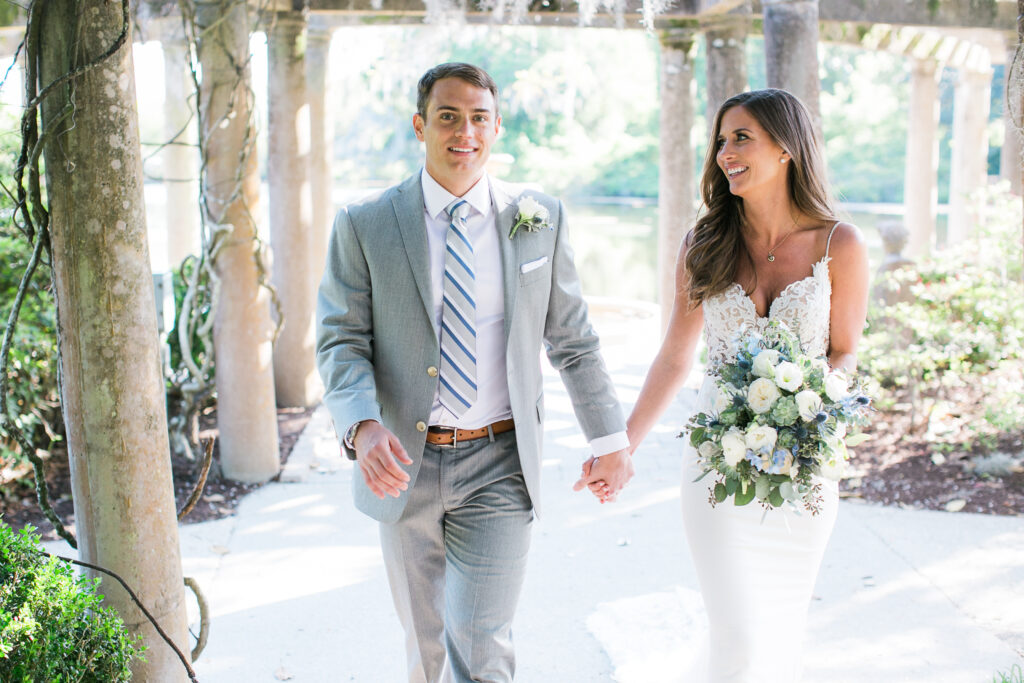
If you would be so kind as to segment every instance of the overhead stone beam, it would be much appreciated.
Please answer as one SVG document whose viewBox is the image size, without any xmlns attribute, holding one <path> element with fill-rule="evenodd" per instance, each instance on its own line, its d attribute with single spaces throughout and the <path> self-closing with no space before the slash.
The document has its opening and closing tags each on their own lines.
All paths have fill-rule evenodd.
<svg viewBox="0 0 1024 683">
<path fill-rule="evenodd" d="M 974 29 L 968 30 L 946 29 L 937 30 L 928 28 L 908 26 L 896 26 L 878 23 L 871 25 L 856 24 L 848 22 L 824 22 L 820 22 L 820 39 L 824 42 L 846 44 L 861 47 L 868 50 L 885 51 L 907 57 L 933 60 L 942 65 L 954 68 L 988 68 L 989 60 L 999 63 L 1006 58 L 1002 34 L 996 31 Z M 983 51 L 989 54 L 982 56 Z"/>
<path fill-rule="evenodd" d="M 859 23 L 868 26 L 879 23 L 894 25 L 951 28 L 985 28 L 1012 32 L 1016 26 L 1016 3 L 1011 0 L 941 0 L 937 3 L 926 0 L 857 0 L 819 0 L 819 17 L 821 21 Z M 424 0 L 310 0 L 311 12 L 328 15 L 331 25 L 384 22 L 395 23 L 422 21 L 427 11 Z M 745 4 L 745 0 L 678 0 L 668 9 L 657 17 L 656 28 L 673 28 L 679 20 L 706 19 L 735 10 Z M 531 0 L 524 25 L 579 25 L 579 4 L 573 0 Z M 642 0 L 627 0 L 621 17 L 606 12 L 598 13 L 588 25 L 597 27 L 617 25 L 620 18 L 626 28 L 641 28 Z M 508 12 L 499 17 L 491 11 L 480 10 L 480 3 L 469 0 L 465 19 L 470 23 L 510 23 Z M 285 11 L 291 8 L 292 0 L 273 0 L 263 9 Z M 763 1 L 754 0 L 752 9 L 755 16 L 763 14 Z"/>
<path fill-rule="evenodd" d="M 819 16 L 822 21 L 829 21 L 895 24 L 913 26 L 980 28 L 995 28 L 1003 30 L 1015 30 L 1017 18 L 1017 2 L 1010 0 L 940 0 L 934 3 L 927 0 L 859 0 L 855 3 L 848 0 L 819 0 Z"/>
</svg>

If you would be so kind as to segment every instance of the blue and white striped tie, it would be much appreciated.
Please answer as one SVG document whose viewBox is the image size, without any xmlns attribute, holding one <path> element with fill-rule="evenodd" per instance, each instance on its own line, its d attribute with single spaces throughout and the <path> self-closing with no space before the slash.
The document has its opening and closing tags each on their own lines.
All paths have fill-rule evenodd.
<svg viewBox="0 0 1024 683">
<path fill-rule="evenodd" d="M 440 400 L 443 406 L 457 417 L 461 417 L 475 401 L 477 395 L 476 372 L 476 315 L 473 247 L 469 239 L 466 221 L 471 206 L 464 200 L 458 198 L 447 209 L 451 221 L 447 232 L 442 307 L 440 380 Z"/>
</svg>

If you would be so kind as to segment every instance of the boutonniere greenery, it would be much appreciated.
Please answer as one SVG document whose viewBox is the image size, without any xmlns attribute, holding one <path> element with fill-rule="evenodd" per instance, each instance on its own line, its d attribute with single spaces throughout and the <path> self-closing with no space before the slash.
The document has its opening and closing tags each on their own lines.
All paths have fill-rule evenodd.
<svg viewBox="0 0 1024 683">
<path fill-rule="evenodd" d="M 512 239 L 520 228 L 528 232 L 535 232 L 545 228 L 552 230 L 552 226 L 548 223 L 549 215 L 547 208 L 531 197 L 525 196 L 518 202 L 518 210 L 515 222 L 511 228 L 508 239 Z"/>
</svg>

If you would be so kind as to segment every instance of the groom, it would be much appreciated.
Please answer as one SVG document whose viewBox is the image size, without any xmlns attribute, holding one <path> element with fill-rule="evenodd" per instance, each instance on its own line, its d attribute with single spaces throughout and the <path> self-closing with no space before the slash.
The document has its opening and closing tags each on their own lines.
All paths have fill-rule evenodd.
<svg viewBox="0 0 1024 683">
<path fill-rule="evenodd" d="M 378 196 L 343 208 L 336 217 L 318 303 L 317 359 L 326 388 L 325 400 L 348 456 L 356 460 L 361 476 L 353 477 L 356 507 L 380 522 L 381 543 L 395 607 L 405 631 L 409 682 L 511 681 L 514 670 L 511 624 L 524 575 L 532 518 L 539 511 L 543 402 L 539 356 L 542 342 L 553 366 L 560 372 L 596 460 L 575 488 L 589 487 L 603 500 L 611 499 L 632 475 L 624 420 L 589 321 L 572 259 L 562 202 L 541 193 L 516 189 L 488 176 L 484 168 L 501 123 L 497 86 L 488 74 L 474 65 L 447 62 L 431 69 L 420 79 L 413 128 L 426 153 L 424 169 Z"/>
</svg>

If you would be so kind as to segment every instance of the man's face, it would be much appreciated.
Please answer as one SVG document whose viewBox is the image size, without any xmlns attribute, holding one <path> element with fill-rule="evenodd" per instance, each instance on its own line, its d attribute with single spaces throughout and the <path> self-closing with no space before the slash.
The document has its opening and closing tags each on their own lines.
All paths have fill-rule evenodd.
<svg viewBox="0 0 1024 683">
<path fill-rule="evenodd" d="M 490 152 L 490 148 L 500 129 L 501 118 L 496 112 L 496 104 L 490 90 L 478 87 L 458 78 L 451 77 L 438 80 L 432 88 L 426 107 L 426 118 L 417 113 L 412 120 L 417 139 L 425 143 L 426 153 L 426 169 L 435 180 L 454 195 L 460 196 L 470 189 L 481 177 Z"/>
</svg>

